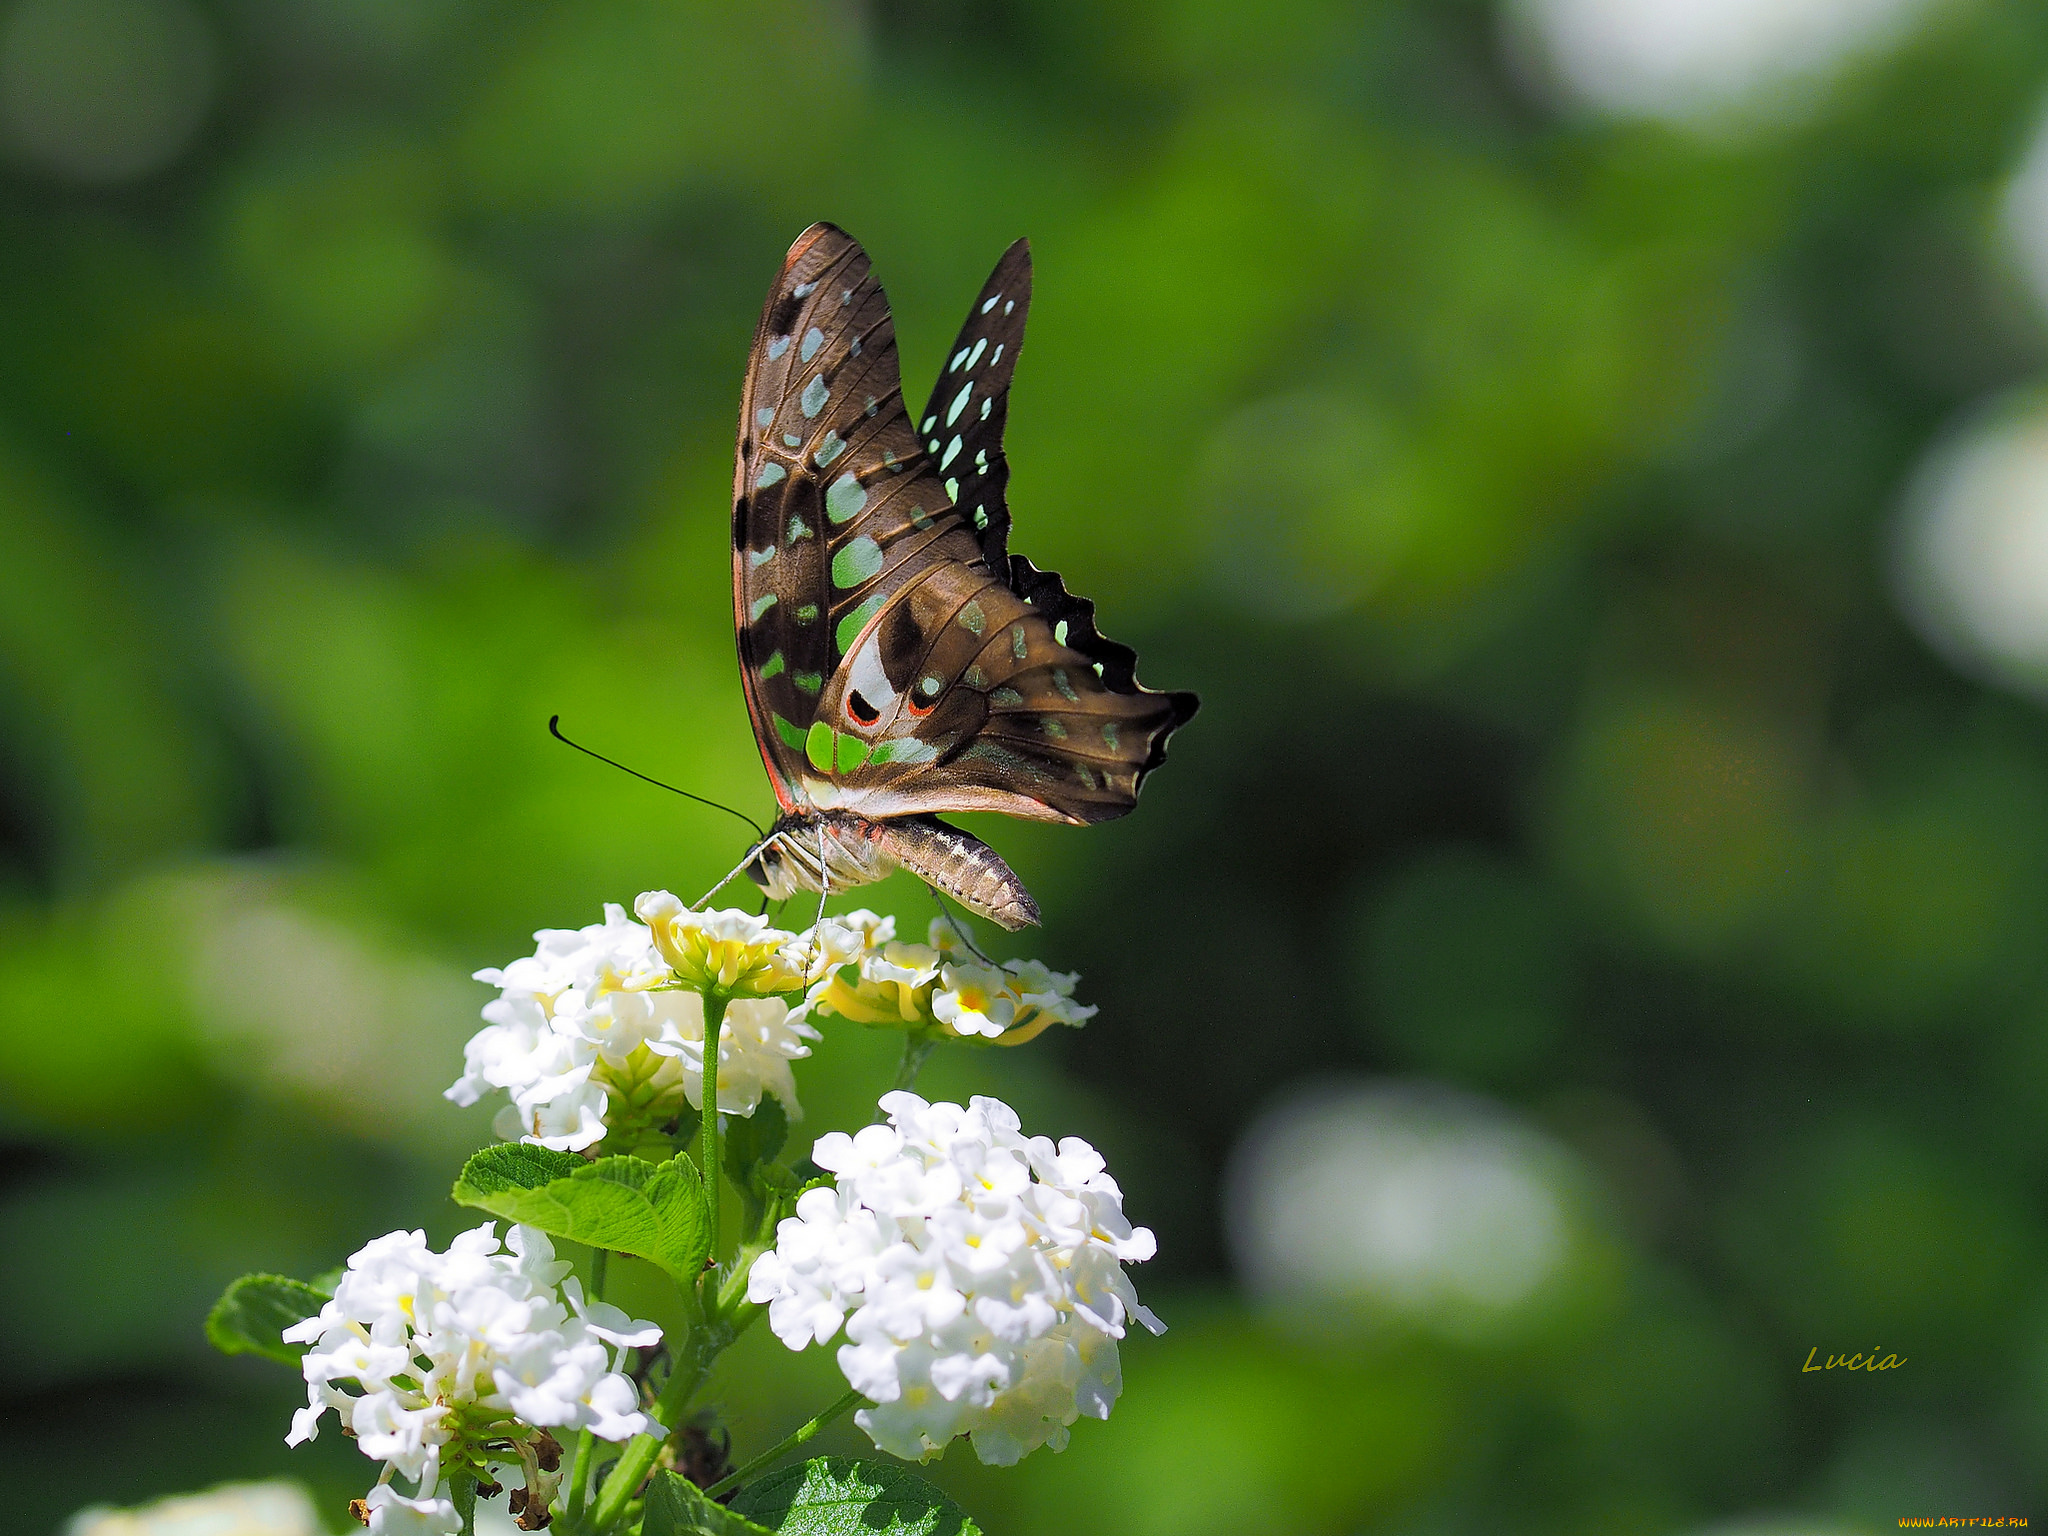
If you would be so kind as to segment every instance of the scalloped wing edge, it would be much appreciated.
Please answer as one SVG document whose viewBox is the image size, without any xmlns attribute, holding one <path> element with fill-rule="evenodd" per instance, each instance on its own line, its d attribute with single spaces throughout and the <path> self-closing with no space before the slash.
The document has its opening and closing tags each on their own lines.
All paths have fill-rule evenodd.
<svg viewBox="0 0 2048 1536">
<path fill-rule="evenodd" d="M 1137 651 L 1107 637 L 1095 627 L 1095 601 L 1068 591 L 1059 572 L 1037 568 L 1028 557 L 1012 553 L 1009 557 L 1008 585 L 1016 594 L 1042 613 L 1051 625 L 1067 624 L 1067 635 L 1061 643 L 1101 666 L 1100 678 L 1113 694 L 1158 696 L 1171 702 L 1172 718 L 1154 735 L 1147 759 L 1137 771 L 1133 794 L 1134 802 L 1147 776 L 1165 761 L 1169 737 L 1193 718 L 1200 706 L 1199 696 L 1190 691 L 1158 690 L 1145 687 L 1136 680 Z"/>
</svg>

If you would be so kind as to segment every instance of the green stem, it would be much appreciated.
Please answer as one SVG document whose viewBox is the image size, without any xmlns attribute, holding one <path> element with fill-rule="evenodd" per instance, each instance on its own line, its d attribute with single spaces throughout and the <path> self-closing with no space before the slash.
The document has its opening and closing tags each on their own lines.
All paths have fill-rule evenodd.
<svg viewBox="0 0 2048 1536">
<path fill-rule="evenodd" d="M 600 1535 L 614 1529 L 653 1466 L 670 1433 L 681 1426 L 686 1409 L 720 1352 L 731 1342 L 735 1332 L 719 1314 L 716 1265 L 708 1265 L 702 1286 L 684 1291 L 696 1314 L 685 1351 L 680 1352 L 652 1412 L 663 1432 L 634 1438 L 625 1448 L 599 1492 L 586 1529 Z M 715 1259 L 719 1234 L 720 1179 L 717 1098 L 719 1040 L 728 999 L 715 990 L 704 995 L 705 1022 L 698 1163 L 704 1189 L 708 1227 Z"/>
<path fill-rule="evenodd" d="M 567 1529 L 572 1532 L 579 1529 L 588 1494 L 588 1488 L 595 1438 L 588 1428 L 580 1432 L 572 1463 L 565 1520 Z"/>
<path fill-rule="evenodd" d="M 689 1402 L 706 1377 L 714 1359 L 728 1341 L 719 1329 L 707 1323 L 695 1330 L 686 1358 L 679 1358 L 651 1413 L 663 1430 L 659 1433 L 640 1436 L 628 1443 L 600 1491 L 587 1529 L 598 1534 L 612 1530 L 653 1466 L 671 1430 L 680 1427 Z"/>
<path fill-rule="evenodd" d="M 607 1277 L 609 1251 L 601 1248 L 592 1250 L 590 1266 L 590 1298 L 593 1302 L 602 1300 Z"/>
<path fill-rule="evenodd" d="M 759 1471 L 812 1438 L 842 1414 L 864 1400 L 860 1391 L 850 1389 L 842 1397 L 775 1446 L 704 1490 L 707 1497 L 713 1498 L 750 1479 Z"/>
<path fill-rule="evenodd" d="M 936 1035 L 920 1033 L 907 1033 L 901 1058 L 891 1091 L 907 1090 L 912 1087 L 924 1063 L 939 1043 Z"/>
<path fill-rule="evenodd" d="M 713 991 L 704 995 L 705 1022 L 701 1091 L 700 1139 L 698 1161 L 703 1182 L 713 1259 L 716 1255 L 720 1233 L 719 1219 L 720 1189 L 717 1093 L 719 1041 L 728 1000 L 722 992 Z"/>
</svg>

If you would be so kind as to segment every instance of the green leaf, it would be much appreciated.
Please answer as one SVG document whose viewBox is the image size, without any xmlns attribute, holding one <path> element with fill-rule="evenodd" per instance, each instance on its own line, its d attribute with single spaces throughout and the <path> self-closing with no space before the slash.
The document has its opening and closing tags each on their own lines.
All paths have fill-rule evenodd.
<svg viewBox="0 0 2048 1536">
<path fill-rule="evenodd" d="M 981 1536 L 981 1528 L 940 1491 L 909 1472 L 889 1464 L 823 1456 L 771 1474 L 743 1490 L 733 1501 L 733 1510 L 784 1536 Z"/>
<path fill-rule="evenodd" d="M 657 1471 L 647 1490 L 642 1536 L 768 1536 L 768 1528 L 737 1514 L 707 1497 L 698 1487 L 666 1469 Z"/>
<path fill-rule="evenodd" d="M 214 1347 L 228 1354 L 252 1353 L 295 1367 L 309 1346 L 283 1341 L 282 1331 L 319 1312 L 332 1293 L 295 1279 L 265 1274 L 249 1274 L 232 1282 L 211 1310 L 205 1322 L 206 1335 Z"/>
<path fill-rule="evenodd" d="M 771 1162 L 780 1152 L 787 1138 L 788 1122 L 783 1108 L 773 1096 L 764 1093 L 752 1117 L 728 1116 L 725 1122 L 725 1161 L 735 1186 L 746 1189 L 749 1175 L 758 1165 Z"/>
<path fill-rule="evenodd" d="M 538 1189 L 556 1180 L 569 1178 L 590 1164 L 578 1155 L 522 1143 L 505 1143 L 485 1148 L 472 1156 L 465 1165 L 455 1185 L 455 1196 L 460 1202 L 488 1209 L 484 1197 L 510 1192 Z"/>
<path fill-rule="evenodd" d="M 485 1148 L 470 1159 L 453 1189 L 454 1199 L 506 1219 L 531 1225 L 555 1237 L 650 1259 L 683 1285 L 695 1280 L 712 1248 L 701 1182 L 694 1166 L 682 1156 L 657 1165 L 628 1155 L 587 1162 L 572 1155 L 517 1143 Z"/>
</svg>

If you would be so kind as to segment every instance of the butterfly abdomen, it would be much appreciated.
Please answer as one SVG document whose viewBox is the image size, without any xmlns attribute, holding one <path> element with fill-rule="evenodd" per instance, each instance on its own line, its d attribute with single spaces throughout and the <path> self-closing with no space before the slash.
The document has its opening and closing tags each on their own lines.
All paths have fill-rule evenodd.
<svg viewBox="0 0 2048 1536">
<path fill-rule="evenodd" d="M 877 843 L 884 856 L 977 913 L 1011 931 L 1040 923 L 1040 913 L 1024 884 L 993 849 L 976 838 L 931 817 L 917 816 L 870 824 L 876 829 Z"/>
</svg>

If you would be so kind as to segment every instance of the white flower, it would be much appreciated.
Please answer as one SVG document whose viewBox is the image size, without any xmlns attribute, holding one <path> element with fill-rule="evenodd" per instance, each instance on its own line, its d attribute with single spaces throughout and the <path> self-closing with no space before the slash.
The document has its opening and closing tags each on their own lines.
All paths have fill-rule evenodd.
<svg viewBox="0 0 2048 1536">
<path fill-rule="evenodd" d="M 978 965 L 948 964 L 941 967 L 932 1002 L 933 1017 L 959 1035 L 997 1038 L 1009 1028 L 1015 1017 L 1016 1000 L 1006 992 L 1004 971 Z"/>
<path fill-rule="evenodd" d="M 1076 1004 L 1072 995 L 1079 980 L 1078 973 L 1057 973 L 1035 960 L 1011 961 L 1005 965 L 1006 989 L 1016 999 L 1017 1013 L 1003 1043 L 1020 1043 L 1054 1023 L 1078 1027 L 1098 1013 L 1096 1006 Z"/>
<path fill-rule="evenodd" d="M 737 998 L 727 1005 L 719 1036 L 718 1099 L 721 1113 L 751 1116 L 765 1091 L 778 1098 L 793 1119 L 802 1115 L 790 1063 L 811 1055 L 808 1042 L 820 1039 L 819 1032 L 794 1014 L 782 998 Z M 679 1064 L 679 1082 L 691 1106 L 701 1112 L 704 1020 L 701 1009 L 670 1038 L 651 1044 L 650 1049 L 674 1057 Z"/>
<path fill-rule="evenodd" d="M 1140 1304 L 1121 1265 L 1153 1256 L 1153 1235 L 1124 1218 L 1119 1189 L 1087 1142 L 1023 1136 L 1016 1114 L 998 1100 L 975 1097 L 966 1108 L 897 1091 L 881 1099 L 890 1123 L 818 1138 L 812 1158 L 835 1175 L 835 1188 L 809 1190 L 749 1272 L 749 1300 L 767 1304 L 772 1331 L 792 1350 L 827 1342 L 844 1327 L 838 1362 L 848 1382 L 875 1403 L 855 1418 L 880 1448 L 905 1458 L 927 1460 L 964 1433 L 984 1463 L 1010 1464 L 1044 1443 L 1062 1449 L 1079 1414 L 1105 1418 L 1122 1387 L 1116 1345 L 1132 1317 L 1156 1333 L 1164 1326 Z"/>
<path fill-rule="evenodd" d="M 635 904 L 635 912 L 650 928 L 655 946 L 683 985 L 697 991 L 720 991 L 730 996 L 764 996 L 802 991 L 808 980 L 806 954 L 797 950 L 797 935 L 773 927 L 766 917 L 734 909 L 701 911 L 687 907 L 668 891 L 642 893 Z"/>
<path fill-rule="evenodd" d="M 433 1496 L 443 1474 L 459 1464 L 482 1468 L 484 1441 L 531 1438 L 526 1427 L 591 1431 L 606 1439 L 623 1440 L 658 1427 L 638 1407 L 637 1388 L 617 1367 L 624 1348 L 657 1343 L 661 1329 L 603 1303 L 588 1302 L 544 1234 L 529 1227 L 512 1226 L 502 1248 L 491 1223 L 457 1236 L 444 1254 L 429 1250 L 422 1232 L 397 1232 L 375 1240 L 351 1257 L 336 1290 L 319 1314 L 285 1330 L 285 1339 L 311 1345 L 302 1362 L 309 1404 L 295 1416 L 288 1444 L 314 1439 L 326 1410 L 336 1410 L 365 1453 L 416 1484 L 418 1498 L 369 1498 L 372 1529 L 439 1531 L 440 1504 Z"/>
<path fill-rule="evenodd" d="M 895 941 L 891 922 L 860 912 L 839 921 L 861 927 L 866 941 L 853 966 L 830 974 L 812 989 L 805 1008 L 871 1025 L 939 1029 L 956 1038 L 977 1038 L 1007 1045 L 1024 1044 L 1055 1022 L 1080 1026 L 1098 1010 L 1073 1001 L 1077 974 L 1054 972 L 1036 960 L 1010 961 L 998 968 L 969 960 L 958 934 L 942 918 L 932 921 L 928 945 Z"/>
<path fill-rule="evenodd" d="M 697 983 L 712 972 L 734 976 L 733 991 L 760 984 L 771 975 L 801 989 L 804 974 L 847 962 L 863 950 L 859 931 L 833 920 L 802 936 L 789 936 L 744 913 L 688 913 L 666 892 L 643 895 L 639 904 L 664 925 L 665 938 L 608 903 L 603 923 L 576 930 L 542 930 L 533 956 L 475 974 L 502 991 L 482 1012 L 489 1025 L 466 1045 L 466 1070 L 445 1096 L 465 1106 L 500 1088 L 510 1098 L 493 1123 L 499 1136 L 568 1151 L 586 1151 L 608 1137 L 665 1127 L 688 1107 L 700 1110 L 704 998 L 672 967 L 665 953 L 691 951 Z M 720 1110 L 750 1116 L 764 1091 L 779 1097 L 792 1116 L 800 1113 L 790 1062 L 806 1056 L 817 1033 L 779 997 L 739 996 L 729 1005 L 720 1037 Z"/>
</svg>

